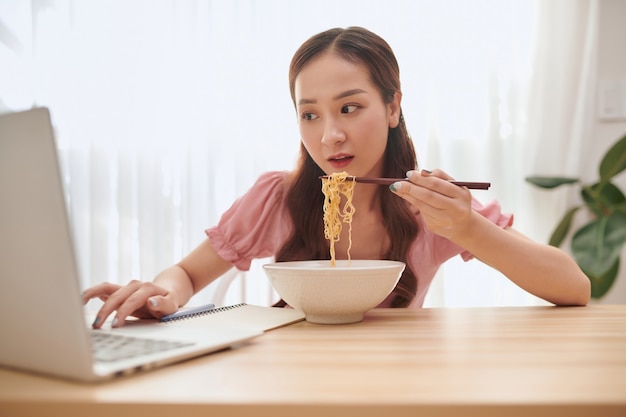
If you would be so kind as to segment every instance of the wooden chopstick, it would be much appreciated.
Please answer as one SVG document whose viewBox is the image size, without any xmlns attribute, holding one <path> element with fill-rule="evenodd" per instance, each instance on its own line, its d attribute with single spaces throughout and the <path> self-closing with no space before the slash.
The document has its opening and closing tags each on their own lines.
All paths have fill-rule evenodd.
<svg viewBox="0 0 626 417">
<path fill-rule="evenodd" d="M 359 183 L 366 183 L 384 185 L 390 185 L 398 181 L 407 181 L 407 178 L 387 178 L 365 177 L 348 177 L 348 179 L 352 179 Z M 458 186 L 465 187 L 469 189 L 488 190 L 491 184 L 492 183 L 486 182 L 477 182 L 455 181 L 449 181 L 449 182 Z M 329 177 L 325 175 L 319 178 L 325 178 Z"/>
</svg>

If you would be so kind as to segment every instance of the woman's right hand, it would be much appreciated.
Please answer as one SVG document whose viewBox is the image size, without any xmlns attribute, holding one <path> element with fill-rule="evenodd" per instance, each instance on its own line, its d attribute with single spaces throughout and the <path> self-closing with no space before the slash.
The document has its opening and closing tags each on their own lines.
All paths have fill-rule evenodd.
<svg viewBox="0 0 626 417">
<path fill-rule="evenodd" d="M 106 283 L 99 284 L 88 289 L 83 294 L 83 304 L 94 298 L 98 298 L 104 302 L 97 314 L 92 326 L 94 328 L 100 328 L 109 316 L 114 312 L 117 312 L 112 322 L 112 327 L 120 327 L 128 316 L 140 318 L 159 318 L 177 311 L 178 307 L 175 294 L 152 282 L 146 282 L 134 280 L 124 286 L 116 284 Z"/>
<path fill-rule="evenodd" d="M 140 318 L 155 318 L 159 319 L 166 315 L 176 312 L 180 306 L 185 305 L 194 294 L 199 291 L 215 279 L 230 269 L 233 265 L 219 256 L 207 238 L 179 263 L 164 270 L 150 282 L 138 281 L 134 280 L 124 286 L 110 283 L 99 284 L 88 289 L 83 293 L 83 302 L 87 303 L 90 299 L 97 298 L 105 302 L 98 312 L 92 327 L 99 329 L 112 313 L 116 312 L 111 327 L 118 327 L 124 324 L 125 319 L 129 316 Z"/>
</svg>

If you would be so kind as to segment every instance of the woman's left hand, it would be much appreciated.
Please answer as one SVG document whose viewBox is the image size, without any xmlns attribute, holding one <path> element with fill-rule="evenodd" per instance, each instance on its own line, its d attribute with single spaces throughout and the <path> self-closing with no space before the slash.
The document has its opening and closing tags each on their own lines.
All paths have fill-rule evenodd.
<svg viewBox="0 0 626 417">
<path fill-rule="evenodd" d="M 417 171 L 410 171 L 406 174 L 409 181 L 396 182 L 390 186 L 391 191 L 415 206 L 420 212 L 428 229 L 437 234 L 452 240 L 456 236 L 464 231 L 469 224 L 473 215 L 471 204 L 472 199 L 470 191 L 465 187 L 460 187 L 449 182 L 452 178 L 442 170 L 437 169 L 431 172 L 427 170 Z"/>
</svg>

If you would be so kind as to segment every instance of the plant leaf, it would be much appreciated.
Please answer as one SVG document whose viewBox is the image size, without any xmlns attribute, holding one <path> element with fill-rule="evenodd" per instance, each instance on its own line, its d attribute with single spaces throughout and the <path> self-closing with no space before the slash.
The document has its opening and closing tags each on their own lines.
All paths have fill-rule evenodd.
<svg viewBox="0 0 626 417">
<path fill-rule="evenodd" d="M 546 189 L 550 189 L 558 187 L 565 184 L 570 184 L 578 182 L 579 180 L 575 178 L 559 177 L 548 177 L 534 176 L 526 177 L 526 181 L 538 187 Z"/>
<path fill-rule="evenodd" d="M 603 216 L 603 212 L 601 208 L 600 198 L 599 198 L 597 190 L 602 183 L 597 183 L 591 186 L 585 186 L 581 188 L 580 193 L 581 197 L 589 209 L 598 217 Z"/>
<path fill-rule="evenodd" d="M 620 260 L 618 257 L 614 262 L 612 266 L 603 274 L 599 276 L 594 275 L 589 273 L 583 269 L 583 272 L 587 275 L 590 280 L 591 284 L 591 297 L 597 299 L 602 298 L 609 290 L 613 284 L 618 274 L 619 269 L 620 265 Z"/>
<path fill-rule="evenodd" d="M 599 169 L 600 177 L 601 181 L 607 181 L 619 173 L 626 169 L 626 135 L 625 135 L 620 139 L 607 151 L 602 160 Z"/>
<path fill-rule="evenodd" d="M 609 217 L 602 217 L 587 224 L 577 231 L 572 238 L 571 245 L 572 254 L 581 268 L 590 275 L 598 277 L 606 274 L 620 254 L 623 245 L 626 240 L 626 214 L 622 213 L 616 213 Z"/>
<path fill-rule="evenodd" d="M 573 218 L 575 214 L 580 208 L 580 206 L 576 206 L 568 210 L 553 232 L 550 238 L 549 243 L 550 245 L 558 247 L 560 246 L 567 235 L 570 229 Z"/>
<path fill-rule="evenodd" d="M 615 213 L 621 213 L 626 214 L 626 199 L 625 201 L 615 205 L 612 208 Z"/>
<path fill-rule="evenodd" d="M 623 203 L 626 199 L 626 198 L 622 192 L 617 186 L 610 182 L 606 182 L 600 191 L 600 199 L 603 205 L 607 207 L 611 207 Z"/>
<path fill-rule="evenodd" d="M 620 206 L 626 202 L 626 198 L 619 188 L 610 182 L 600 182 L 588 187 L 581 188 L 581 197 L 590 209 L 599 217 L 609 215 Z"/>
</svg>

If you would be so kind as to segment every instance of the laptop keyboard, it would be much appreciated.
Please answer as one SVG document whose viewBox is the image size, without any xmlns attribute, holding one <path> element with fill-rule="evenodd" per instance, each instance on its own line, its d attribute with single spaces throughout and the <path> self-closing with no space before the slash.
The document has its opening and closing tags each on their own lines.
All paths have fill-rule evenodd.
<svg viewBox="0 0 626 417">
<path fill-rule="evenodd" d="M 193 342 L 183 342 L 153 339 L 141 338 L 111 333 L 95 331 L 91 333 L 92 337 L 92 348 L 96 362 L 111 362 L 135 357 L 143 355 L 161 352 L 181 347 L 193 345 Z"/>
</svg>

